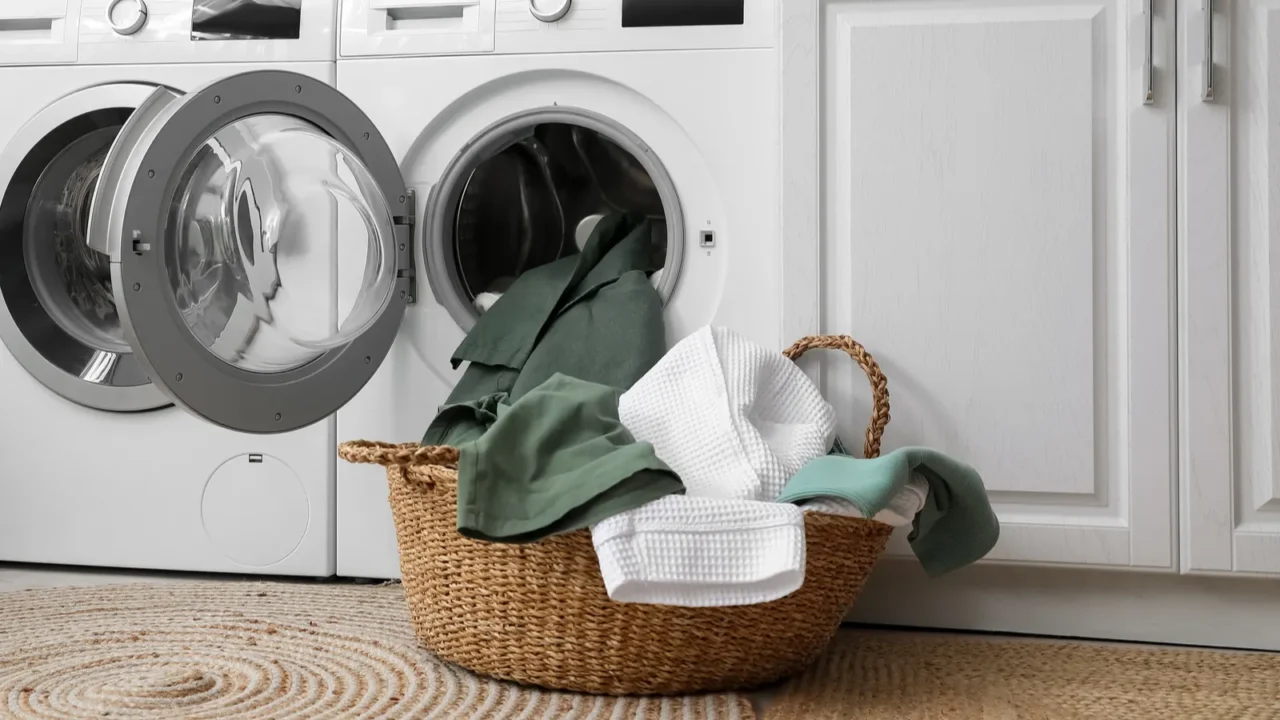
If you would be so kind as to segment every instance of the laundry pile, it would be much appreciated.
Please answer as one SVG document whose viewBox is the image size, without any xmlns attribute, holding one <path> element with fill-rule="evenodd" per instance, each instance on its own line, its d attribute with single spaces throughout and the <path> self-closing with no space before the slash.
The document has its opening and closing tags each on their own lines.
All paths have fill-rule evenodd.
<svg viewBox="0 0 1280 720">
<path fill-rule="evenodd" d="M 650 218 L 618 213 L 602 217 L 578 252 L 520 274 L 482 315 L 452 357 L 453 367 L 470 364 L 423 438 L 423 445 L 452 445 L 459 449 L 457 527 L 468 538 L 501 543 L 525 543 L 589 527 L 609 597 L 618 601 L 698 607 L 762 603 L 789 595 L 804 583 L 806 511 L 868 517 L 895 526 L 912 525 L 910 544 L 925 570 L 936 576 L 976 561 L 994 547 L 999 527 L 975 470 L 931 449 L 906 448 L 872 460 L 843 455 L 835 438 L 835 411 L 802 371 L 777 351 L 761 347 L 724 328 L 703 327 L 667 351 L 661 299 L 648 278 L 662 267 L 652 248 Z"/>
</svg>

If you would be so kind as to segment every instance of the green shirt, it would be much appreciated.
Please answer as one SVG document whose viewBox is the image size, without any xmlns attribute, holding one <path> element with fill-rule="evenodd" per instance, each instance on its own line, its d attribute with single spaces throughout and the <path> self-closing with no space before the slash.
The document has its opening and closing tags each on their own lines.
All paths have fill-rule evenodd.
<svg viewBox="0 0 1280 720">
<path fill-rule="evenodd" d="M 663 266 L 652 239 L 652 220 L 638 216 L 616 214 L 604 217 L 596 226 L 581 252 L 530 270 L 519 276 L 508 291 L 482 316 L 452 356 L 454 368 L 466 361 L 471 363 L 422 438 L 422 445 L 456 445 L 476 439 L 496 420 L 496 407 L 502 403 L 513 403 L 557 373 L 627 390 L 662 357 L 666 349 L 662 301 L 646 276 Z"/>
<path fill-rule="evenodd" d="M 511 543 L 533 542 L 548 536 L 586 528 L 604 519 L 671 494 L 683 494 L 684 486 L 667 465 L 658 459 L 651 444 L 636 441 L 618 419 L 618 400 L 621 390 L 556 374 L 511 405 L 497 404 L 495 422 L 481 437 L 459 446 L 457 526 L 460 533 L 475 539 Z"/>
</svg>

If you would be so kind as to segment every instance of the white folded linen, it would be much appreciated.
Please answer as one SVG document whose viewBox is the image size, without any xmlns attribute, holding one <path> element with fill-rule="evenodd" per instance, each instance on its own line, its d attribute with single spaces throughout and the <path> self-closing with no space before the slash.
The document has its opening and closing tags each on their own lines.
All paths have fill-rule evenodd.
<svg viewBox="0 0 1280 720">
<path fill-rule="evenodd" d="M 775 502 L 787 480 L 810 460 L 828 452 L 834 436 L 834 411 L 805 374 L 778 352 L 754 344 L 726 329 L 707 327 L 682 340 L 620 399 L 619 418 L 638 441 L 648 442 L 685 483 L 687 495 L 667 497 L 603 521 L 591 529 L 608 595 L 614 600 L 695 607 L 752 604 L 778 599 L 800 588 L 804 575 L 804 536 L 803 509 Z"/>
<path fill-rule="evenodd" d="M 798 506 L 782 503 L 670 495 L 629 512 L 613 516 L 592 527 L 592 536 L 609 596 L 616 601 L 695 607 L 741 605 L 767 602 L 791 594 L 804 582 L 805 544 L 803 512 Z"/>
</svg>

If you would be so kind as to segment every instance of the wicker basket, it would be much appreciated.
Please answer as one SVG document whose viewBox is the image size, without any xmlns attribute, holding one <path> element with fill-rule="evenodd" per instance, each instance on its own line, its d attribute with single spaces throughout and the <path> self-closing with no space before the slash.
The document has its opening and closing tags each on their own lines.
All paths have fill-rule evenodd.
<svg viewBox="0 0 1280 720">
<path fill-rule="evenodd" d="M 807 564 L 803 587 L 785 598 L 763 604 L 730 607 L 690 608 L 613 602 L 606 594 L 589 532 L 583 530 L 520 546 L 472 541 L 456 532 L 456 449 L 358 442 L 343 443 L 339 453 L 346 461 L 386 465 L 406 599 L 417 638 L 440 657 L 484 675 L 549 688 L 600 694 L 670 694 L 750 688 L 776 681 L 802 670 L 827 646 L 891 536 L 890 526 L 870 520 L 806 513 Z M 793 360 L 812 348 L 842 349 L 857 361 L 871 381 L 875 406 L 865 441 L 864 456 L 875 458 L 889 413 L 886 379 L 873 359 L 856 341 L 840 335 L 805 337 L 785 352 Z"/>
</svg>

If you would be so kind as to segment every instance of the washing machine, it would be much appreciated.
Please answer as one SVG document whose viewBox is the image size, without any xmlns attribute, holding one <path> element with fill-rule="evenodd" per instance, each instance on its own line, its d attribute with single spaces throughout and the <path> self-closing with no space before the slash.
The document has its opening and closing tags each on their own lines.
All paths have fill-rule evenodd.
<svg viewBox="0 0 1280 720">
<path fill-rule="evenodd" d="M 0 561 L 227 572 L 328 576 L 334 572 L 334 419 L 309 401 L 277 404 L 279 385 L 307 384 L 284 366 L 323 355 L 330 328 L 337 334 L 334 228 L 346 185 L 339 181 L 308 218 L 282 211 L 281 205 L 307 194 L 290 184 L 335 176 L 341 153 L 304 158 L 298 178 L 282 174 L 281 154 L 331 150 L 334 141 L 289 102 L 333 86 L 336 3 L 329 0 L 26 0 L 0 6 L 0 191 Z"/>
<path fill-rule="evenodd" d="M 654 281 L 665 302 L 669 343 L 706 324 L 725 325 L 768 347 L 784 347 L 781 288 L 779 67 L 777 41 L 781 3 L 772 0 L 341 0 L 336 88 L 365 112 L 387 143 L 403 176 L 415 219 L 413 296 L 390 348 L 366 386 L 337 412 L 338 438 L 417 441 L 465 368 L 451 368 L 450 356 L 485 306 L 520 270 L 571 252 L 603 212 L 642 212 L 656 219 L 655 248 L 666 260 Z M 337 471 L 337 572 L 344 576 L 391 578 L 400 575 L 385 476 L 378 467 L 339 464 Z M 345 268 L 361 266 L 362 243 L 339 243 L 339 307 L 355 305 L 367 282 Z"/>
</svg>

